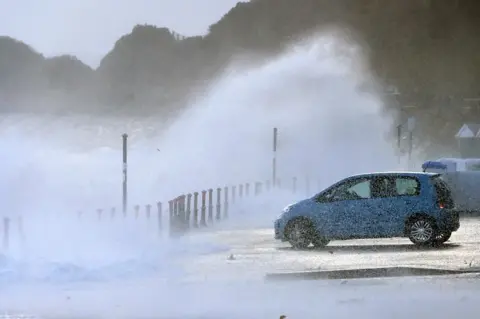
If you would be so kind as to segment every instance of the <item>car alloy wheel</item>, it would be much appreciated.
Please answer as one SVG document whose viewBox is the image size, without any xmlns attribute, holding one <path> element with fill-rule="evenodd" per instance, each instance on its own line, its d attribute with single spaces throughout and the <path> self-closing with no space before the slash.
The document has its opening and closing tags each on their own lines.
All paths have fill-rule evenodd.
<svg viewBox="0 0 480 319">
<path fill-rule="evenodd" d="M 306 248 L 310 245 L 311 241 L 309 233 L 309 226 L 307 222 L 302 220 L 298 220 L 293 223 L 290 227 L 288 234 L 288 238 L 289 242 L 294 248 L 298 249 L 302 249 Z"/>
<path fill-rule="evenodd" d="M 414 221 L 410 227 L 410 236 L 411 238 L 415 243 L 422 244 L 430 242 L 435 236 L 435 231 L 433 226 L 431 222 L 425 219 L 419 219 L 415 221 Z"/>
</svg>

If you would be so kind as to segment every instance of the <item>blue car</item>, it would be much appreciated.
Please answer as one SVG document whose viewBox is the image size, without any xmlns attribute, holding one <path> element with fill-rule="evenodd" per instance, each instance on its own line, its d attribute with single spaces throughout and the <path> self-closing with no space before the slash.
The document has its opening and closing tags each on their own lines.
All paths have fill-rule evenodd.
<svg viewBox="0 0 480 319">
<path fill-rule="evenodd" d="M 295 248 L 300 249 L 305 248 L 312 244 L 317 247 L 324 247 L 332 240 L 375 238 L 407 237 L 416 245 L 438 244 L 446 242 L 454 231 L 460 227 L 459 213 L 455 208 L 450 189 L 440 174 L 420 172 L 388 172 L 386 173 L 373 173 L 351 176 L 336 183 L 312 197 L 287 206 L 274 224 L 275 238 L 282 241 L 287 241 Z"/>
</svg>

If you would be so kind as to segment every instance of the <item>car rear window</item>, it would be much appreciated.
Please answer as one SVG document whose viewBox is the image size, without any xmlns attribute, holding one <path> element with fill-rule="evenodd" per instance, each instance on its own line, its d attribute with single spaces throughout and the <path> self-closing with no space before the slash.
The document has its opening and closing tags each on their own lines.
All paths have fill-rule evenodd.
<svg viewBox="0 0 480 319">
<path fill-rule="evenodd" d="M 442 179 L 440 175 L 438 175 L 431 178 L 436 192 L 437 198 L 437 203 L 443 205 L 444 208 L 453 208 L 454 204 L 451 192 L 449 187 L 446 182 Z"/>
</svg>

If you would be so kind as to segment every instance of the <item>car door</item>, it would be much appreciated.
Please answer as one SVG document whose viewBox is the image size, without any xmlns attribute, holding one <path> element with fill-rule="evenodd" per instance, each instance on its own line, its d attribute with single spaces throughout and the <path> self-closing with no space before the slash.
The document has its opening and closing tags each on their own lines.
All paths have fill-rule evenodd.
<svg viewBox="0 0 480 319">
<path fill-rule="evenodd" d="M 363 177 L 348 180 L 331 190 L 329 195 L 326 196 L 329 198 L 328 208 L 326 211 L 327 216 L 326 221 L 326 226 L 331 237 L 341 239 L 364 237 L 370 232 L 369 213 L 371 212 L 369 201 L 371 197 L 371 178 Z"/>
<path fill-rule="evenodd" d="M 390 176 L 380 175 L 372 178 L 372 198 L 370 201 L 371 207 L 370 218 L 371 232 L 370 237 L 383 237 L 388 236 L 392 216 L 392 208 L 395 204 L 395 193 L 394 179 Z"/>
<path fill-rule="evenodd" d="M 410 213 L 416 210 L 419 202 L 420 190 L 420 181 L 415 177 L 411 176 L 393 175 L 386 178 L 374 184 L 372 193 L 372 197 L 377 198 L 372 204 L 376 205 L 376 215 L 374 219 L 374 226 L 380 237 L 389 237 L 402 236 L 404 231 L 405 220 Z M 381 185 L 385 187 L 381 191 Z"/>
</svg>

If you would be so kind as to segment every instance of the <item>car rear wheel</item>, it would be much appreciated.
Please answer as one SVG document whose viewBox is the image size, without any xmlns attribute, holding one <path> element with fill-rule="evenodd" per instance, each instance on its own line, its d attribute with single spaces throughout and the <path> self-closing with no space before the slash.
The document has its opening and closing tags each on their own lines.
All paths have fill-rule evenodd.
<svg viewBox="0 0 480 319">
<path fill-rule="evenodd" d="M 452 232 L 450 231 L 445 231 L 447 232 L 442 232 L 437 235 L 435 239 L 435 243 L 438 244 L 442 244 L 449 240 L 451 236 Z"/>
<path fill-rule="evenodd" d="M 433 243 L 437 237 L 436 225 L 431 219 L 424 217 L 418 217 L 411 221 L 408 226 L 408 231 L 407 231 L 409 239 L 416 245 L 425 245 Z"/>
<path fill-rule="evenodd" d="M 289 242 L 293 248 L 298 249 L 304 249 L 308 247 L 312 241 L 313 236 L 314 228 L 312 224 L 309 220 L 305 219 L 297 219 L 292 221 L 291 221 L 287 227 L 286 235 Z"/>
</svg>

